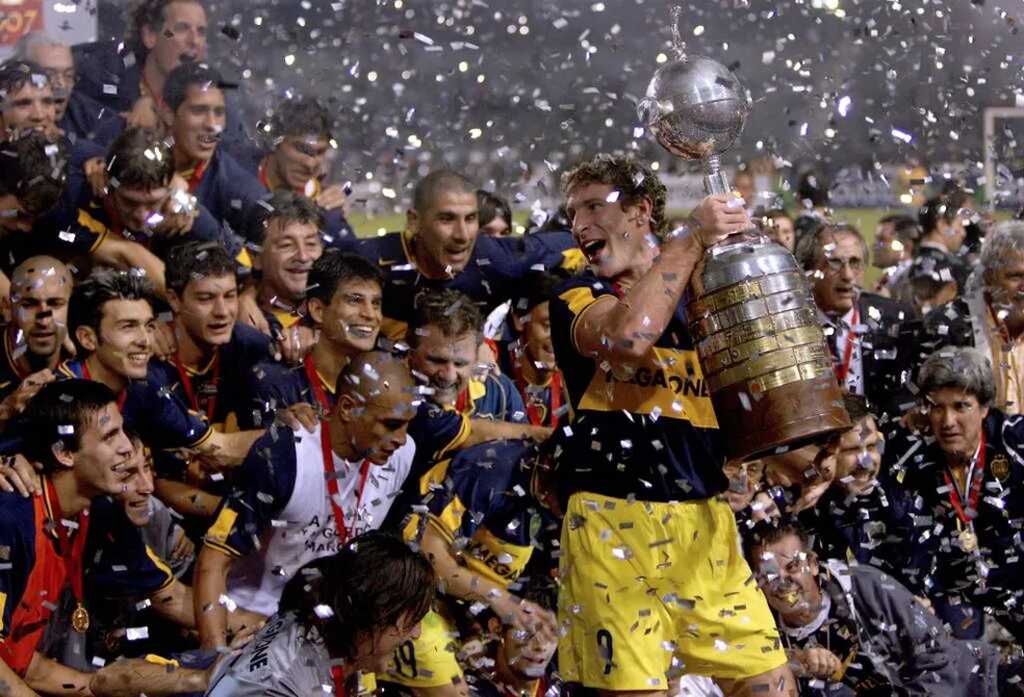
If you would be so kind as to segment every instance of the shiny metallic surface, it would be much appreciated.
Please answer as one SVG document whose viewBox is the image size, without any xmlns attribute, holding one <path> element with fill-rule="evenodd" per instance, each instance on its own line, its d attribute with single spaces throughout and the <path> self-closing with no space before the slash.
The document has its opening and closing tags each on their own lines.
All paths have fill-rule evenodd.
<svg viewBox="0 0 1024 697">
<path fill-rule="evenodd" d="M 740 135 L 751 106 L 745 90 L 736 77 L 720 63 L 705 57 L 691 56 L 687 60 L 668 63 L 660 68 L 649 83 L 645 97 L 638 106 L 639 118 L 649 127 L 663 147 L 673 154 L 688 159 L 701 159 L 724 152 L 729 149 Z"/>
<path fill-rule="evenodd" d="M 745 240 L 713 247 L 709 253 L 703 277 L 704 292 L 709 293 L 742 281 L 782 273 L 802 273 L 793 255 L 786 249 L 764 237 L 758 237 L 751 241 Z"/>
<path fill-rule="evenodd" d="M 694 297 L 687 305 L 687 316 L 729 458 L 748 460 L 775 452 L 781 447 L 798 447 L 851 427 L 832 368 L 832 358 L 823 336 L 808 282 L 791 253 L 753 229 L 731 236 L 706 252 L 702 271 L 691 280 Z M 678 157 L 703 161 L 705 192 L 712 195 L 727 195 L 731 188 L 717 156 L 729 149 L 741 134 L 751 103 L 738 79 L 720 63 L 704 57 L 694 56 L 666 64 L 655 73 L 637 112 L 662 146 Z"/>
</svg>

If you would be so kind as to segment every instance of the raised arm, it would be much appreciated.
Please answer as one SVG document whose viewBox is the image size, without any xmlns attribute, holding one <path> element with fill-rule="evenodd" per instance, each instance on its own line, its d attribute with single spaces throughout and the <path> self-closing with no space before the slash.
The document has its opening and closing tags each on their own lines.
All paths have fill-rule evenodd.
<svg viewBox="0 0 1024 697">
<path fill-rule="evenodd" d="M 728 196 L 706 197 L 691 215 L 689 232 L 666 239 L 649 270 L 619 298 L 608 295 L 599 298 L 583 311 L 575 325 L 573 341 L 582 354 L 615 363 L 632 363 L 644 358 L 667 327 L 694 272 L 702 260 L 706 249 L 730 234 L 741 231 L 751 224 L 743 209 L 730 206 Z"/>
</svg>

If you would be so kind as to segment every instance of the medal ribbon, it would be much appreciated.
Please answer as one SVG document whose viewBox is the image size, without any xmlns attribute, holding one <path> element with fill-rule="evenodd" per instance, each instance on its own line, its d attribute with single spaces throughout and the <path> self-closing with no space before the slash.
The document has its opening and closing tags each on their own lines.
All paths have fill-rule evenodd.
<svg viewBox="0 0 1024 697">
<path fill-rule="evenodd" d="M 127 388 L 123 388 L 117 396 L 117 408 L 119 412 L 123 413 L 125 403 L 127 395 Z M 82 375 L 85 380 L 93 380 L 87 365 L 87 360 L 81 361 L 82 371 Z"/>
<path fill-rule="evenodd" d="M 84 596 L 83 587 L 83 566 L 85 546 L 89 524 L 88 510 L 84 511 L 77 516 L 78 527 L 73 541 L 70 540 L 71 532 L 63 522 L 64 518 L 57 495 L 56 490 L 50 478 L 46 477 L 45 482 L 54 517 L 51 521 L 55 528 L 55 532 L 58 538 L 60 550 L 60 554 L 63 559 L 74 597 L 79 608 L 83 607 Z"/>
<path fill-rule="evenodd" d="M 455 409 L 457 413 L 462 414 L 466 411 L 469 401 L 469 390 L 468 386 L 461 392 L 460 392 L 457 398 Z"/>
<path fill-rule="evenodd" d="M 847 335 L 847 339 L 844 349 L 842 362 L 836 368 L 836 376 L 841 388 L 845 385 L 846 379 L 848 375 L 853 353 L 854 344 L 857 340 L 855 329 L 859 324 L 860 317 L 859 310 L 856 306 L 854 312 Z"/>
<path fill-rule="evenodd" d="M 201 183 L 206 170 L 209 164 L 210 160 L 203 160 L 198 163 L 192 171 L 188 178 L 188 187 L 189 193 L 194 194 Z"/>
<path fill-rule="evenodd" d="M 179 353 L 175 351 L 173 355 L 174 363 L 179 375 L 190 406 L 196 412 L 202 411 L 190 377 L 186 368 L 182 362 Z M 219 358 L 219 350 L 214 355 L 212 370 L 212 383 L 216 388 L 219 384 L 220 367 Z M 216 392 L 207 399 L 206 413 L 207 419 L 212 422 L 216 408 L 217 396 Z"/>
<path fill-rule="evenodd" d="M 311 389 L 317 402 L 321 407 L 325 415 L 329 414 L 332 408 L 321 378 L 315 367 L 311 354 L 307 353 L 303 361 L 305 373 Z"/>
<path fill-rule="evenodd" d="M 329 494 L 329 498 L 335 518 L 336 527 L 340 545 L 348 541 L 350 532 L 347 527 L 342 509 L 338 503 L 340 495 L 336 472 L 333 463 L 333 451 L 330 444 L 329 422 L 325 420 L 321 426 L 321 438 L 324 472 Z M 360 477 L 356 492 L 357 503 L 356 510 L 356 516 L 361 507 L 363 495 L 370 468 L 370 459 L 364 459 L 360 466 Z"/>
<path fill-rule="evenodd" d="M 968 472 L 968 477 L 964 486 L 969 489 L 967 510 L 964 509 L 958 488 L 948 469 L 944 473 L 945 482 L 950 488 L 950 501 L 958 517 L 962 523 L 968 525 L 972 523 L 973 515 L 977 508 L 977 503 L 980 495 L 986 462 L 985 448 L 986 444 L 984 431 L 981 432 L 979 450 Z"/>
</svg>

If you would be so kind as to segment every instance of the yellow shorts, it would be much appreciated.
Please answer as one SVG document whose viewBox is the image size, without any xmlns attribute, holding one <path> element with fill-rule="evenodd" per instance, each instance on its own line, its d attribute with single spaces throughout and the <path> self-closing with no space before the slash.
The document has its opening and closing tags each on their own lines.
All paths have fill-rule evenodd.
<svg viewBox="0 0 1024 697">
<path fill-rule="evenodd" d="M 381 678 L 409 687 L 437 687 L 460 683 L 463 679 L 463 674 L 456 657 L 459 645 L 457 631 L 448 619 L 432 608 L 423 619 L 419 638 L 404 642 L 395 649 L 393 657 L 389 663 L 387 676 Z"/>
<path fill-rule="evenodd" d="M 734 516 L 726 502 L 712 499 L 677 503 L 635 502 L 582 492 L 571 495 L 562 528 L 561 585 L 558 605 L 560 625 L 567 631 L 559 645 L 559 668 L 564 680 L 594 688 L 623 691 L 668 689 L 670 680 L 684 673 L 731 679 L 746 678 L 772 670 L 786 662 L 772 614 L 741 552 Z"/>
</svg>

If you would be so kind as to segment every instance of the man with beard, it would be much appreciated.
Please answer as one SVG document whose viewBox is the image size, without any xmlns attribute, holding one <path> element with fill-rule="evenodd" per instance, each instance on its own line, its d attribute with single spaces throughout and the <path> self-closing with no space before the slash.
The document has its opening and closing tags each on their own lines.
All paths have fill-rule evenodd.
<svg viewBox="0 0 1024 697">
<path fill-rule="evenodd" d="M 32 31 L 22 36 L 15 47 L 14 56 L 17 60 L 35 63 L 43 70 L 53 89 L 56 125 L 70 137 L 86 139 L 106 148 L 125 127 L 125 120 L 113 109 L 104 106 L 80 90 L 74 90 L 77 79 L 75 61 L 69 45 L 41 31 Z"/>
<path fill-rule="evenodd" d="M 173 136 L 173 158 L 175 171 L 187 182 L 189 192 L 221 223 L 227 223 L 235 231 L 244 230 L 246 210 L 267 193 L 254 175 L 219 145 L 225 129 L 226 115 L 223 81 L 218 71 L 205 64 L 188 62 L 174 68 L 168 76 L 163 88 L 163 100 L 160 112 L 164 123 Z"/>
<path fill-rule="evenodd" d="M 750 571 L 737 547 L 737 525 L 730 507 L 718 496 L 725 488 L 724 459 L 711 400 L 701 386 L 703 379 L 693 342 L 683 318 L 684 293 L 706 250 L 730 234 L 749 228 L 750 220 L 735 197 L 706 197 L 695 210 L 686 229 L 664 238 L 666 189 L 652 169 L 623 157 L 600 155 L 567 171 L 562 179 L 575 239 L 591 268 L 560 286 L 551 301 L 552 338 L 559 368 L 563 371 L 573 410 L 555 472 L 561 508 L 565 512 L 560 557 L 559 619 L 564 629 L 558 652 L 561 678 L 609 693 L 640 692 L 651 697 L 665 695 L 676 677 L 687 672 L 715 678 L 726 694 L 795 695 L 796 686 L 778 644 L 777 631 L 766 602 L 749 581 Z M 690 387 L 677 394 L 670 385 L 675 379 Z M 636 380 L 641 370 L 659 379 Z"/>
<path fill-rule="evenodd" d="M 2 350 L 4 359 L 0 364 L 0 419 L 6 421 L 22 410 L 27 402 L 43 384 L 53 379 L 53 371 L 61 362 L 63 349 L 66 345 L 68 304 L 72 293 L 73 282 L 66 266 L 52 257 L 39 256 L 30 258 L 15 268 L 11 283 L 10 305 L 12 321 L 5 331 Z"/>
<path fill-rule="evenodd" d="M 988 236 L 982 249 L 979 270 L 974 273 L 963 296 L 933 310 L 925 319 L 925 333 L 920 345 L 922 359 L 942 346 L 973 346 L 989 359 L 995 383 L 996 393 L 994 404 L 1004 415 L 1022 414 L 1024 397 L 1024 221 L 1005 221 L 995 226 Z"/>
<path fill-rule="evenodd" d="M 1024 575 L 1019 521 L 1024 517 L 1024 420 L 1019 416 L 1009 416 L 993 405 L 996 391 L 987 358 L 976 349 L 951 347 L 934 352 L 923 364 L 916 379 L 927 429 L 924 434 L 903 426 L 890 440 L 882 470 L 896 483 L 888 488 L 896 512 L 904 516 L 910 535 L 913 563 L 908 572 L 913 589 L 931 598 L 938 614 L 950 623 L 956 636 L 975 639 L 982 633 L 981 609 L 995 617 L 1020 642 L 1024 641 L 1024 592 L 1019 581 Z"/>
<path fill-rule="evenodd" d="M 273 140 L 273 149 L 260 162 L 258 176 L 261 183 L 268 191 L 289 190 L 313 200 L 321 209 L 324 221 L 324 241 L 327 246 L 347 249 L 355 245 L 355 234 L 345 217 L 345 207 L 351 187 L 337 184 L 324 185 L 329 150 L 336 146 L 331 131 L 331 121 L 328 112 L 316 99 L 301 98 L 283 102 L 275 109 L 267 136 Z"/>
<path fill-rule="evenodd" d="M 808 275 L 824 332 L 832 354 L 837 378 L 841 387 L 855 394 L 866 396 L 881 414 L 898 415 L 911 399 L 905 394 L 906 372 L 912 360 L 913 334 L 902 324 L 913 316 L 910 308 L 890 299 L 862 291 L 868 253 L 867 244 L 858 230 L 853 226 L 828 224 L 799 238 L 794 256 Z"/>
<path fill-rule="evenodd" d="M 233 611 L 259 619 L 276 613 L 283 588 L 302 565 L 336 552 L 355 535 L 380 527 L 409 473 L 417 445 L 405 433 L 416 411 L 414 383 L 406 363 L 380 351 L 355 355 L 339 375 L 335 389 L 338 399 L 331 414 L 311 432 L 281 432 L 275 425 L 252 447 L 203 542 L 195 575 L 195 608 L 202 645 L 207 649 L 227 646 L 226 613 Z"/>
<path fill-rule="evenodd" d="M 791 521 L 776 525 L 762 525 L 747 535 L 747 556 L 771 607 L 779 619 L 782 641 L 795 672 L 801 677 L 802 694 L 845 697 L 889 697 L 895 694 L 938 697 L 1001 697 L 1020 694 L 1020 668 L 1016 665 L 1000 666 L 998 651 L 992 646 L 951 639 L 939 622 L 902 584 L 874 567 L 827 560 L 820 564 L 811 546 L 809 533 Z"/>
<path fill-rule="evenodd" d="M 439 170 L 430 173 L 416 183 L 411 207 L 408 211 L 405 231 L 360 240 L 355 251 L 380 266 L 385 276 L 384 303 L 384 335 L 398 341 L 404 338 L 417 295 L 424 290 L 452 289 L 467 294 L 485 316 L 520 290 L 524 275 L 539 267 L 550 268 L 580 263 L 579 251 L 571 248 L 571 239 L 563 231 L 501 238 L 479 234 L 477 187 L 464 176 L 451 170 Z"/>
</svg>

